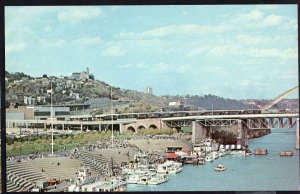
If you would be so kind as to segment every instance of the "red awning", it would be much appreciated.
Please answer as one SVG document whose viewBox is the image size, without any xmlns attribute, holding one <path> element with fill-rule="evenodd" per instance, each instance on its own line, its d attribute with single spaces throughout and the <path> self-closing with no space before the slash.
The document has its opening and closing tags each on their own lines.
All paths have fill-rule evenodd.
<svg viewBox="0 0 300 194">
<path fill-rule="evenodd" d="M 181 150 L 181 151 L 186 153 L 189 154 L 192 152 L 188 150 Z"/>
<path fill-rule="evenodd" d="M 179 155 L 174 153 L 169 153 L 171 154 L 167 154 L 166 157 L 168 159 L 174 159 L 179 157 Z"/>
</svg>

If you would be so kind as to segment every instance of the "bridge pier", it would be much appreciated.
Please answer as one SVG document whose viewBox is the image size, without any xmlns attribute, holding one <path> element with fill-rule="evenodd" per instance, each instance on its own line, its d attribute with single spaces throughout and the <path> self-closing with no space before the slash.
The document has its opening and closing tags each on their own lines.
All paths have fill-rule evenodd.
<svg viewBox="0 0 300 194">
<path fill-rule="evenodd" d="M 283 118 L 278 118 L 278 128 L 283 128 Z"/>
<path fill-rule="evenodd" d="M 244 146 L 248 146 L 248 128 L 246 124 L 244 124 L 248 121 L 244 121 L 244 122 L 241 120 L 239 120 L 238 123 L 238 127 L 239 131 L 238 133 L 237 144 L 240 145 Z"/>
<path fill-rule="evenodd" d="M 202 125 L 198 122 L 196 121 L 192 121 L 192 143 L 194 144 L 201 140 L 206 138 L 207 137 L 208 131 L 207 127 L 206 127 Z"/>
<path fill-rule="evenodd" d="M 288 127 L 286 128 L 290 128 L 292 124 L 292 118 L 286 118 L 288 119 L 287 122 Z"/>
<path fill-rule="evenodd" d="M 123 135 L 124 125 L 120 123 L 119 126 L 119 131 L 121 135 L 122 133 Z"/>
<path fill-rule="evenodd" d="M 299 118 L 297 118 L 296 123 L 296 149 L 299 149 Z"/>
</svg>

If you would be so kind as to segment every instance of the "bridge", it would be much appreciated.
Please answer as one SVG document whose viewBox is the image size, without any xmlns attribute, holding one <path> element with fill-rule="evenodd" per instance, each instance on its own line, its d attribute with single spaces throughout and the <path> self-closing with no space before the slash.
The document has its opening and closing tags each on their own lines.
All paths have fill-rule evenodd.
<svg viewBox="0 0 300 194">
<path fill-rule="evenodd" d="M 221 127 L 224 130 L 234 130 L 238 131 L 238 144 L 246 146 L 249 136 L 249 131 L 252 130 L 268 129 L 275 128 L 291 128 L 296 127 L 298 141 L 299 139 L 299 113 L 287 113 L 285 114 L 259 114 L 237 115 L 218 115 L 196 116 L 184 117 L 170 118 L 166 118 L 160 119 L 170 127 L 175 128 L 188 127 L 192 126 L 192 142 L 196 143 L 200 140 L 205 138 L 214 130 L 220 130 Z M 300 145 L 296 143 L 298 149 Z"/>
</svg>

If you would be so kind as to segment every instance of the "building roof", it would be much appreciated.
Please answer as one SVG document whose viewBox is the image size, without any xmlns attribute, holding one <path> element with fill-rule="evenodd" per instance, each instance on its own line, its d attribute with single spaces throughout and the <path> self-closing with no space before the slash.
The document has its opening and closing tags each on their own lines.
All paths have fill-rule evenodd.
<svg viewBox="0 0 300 194">
<path fill-rule="evenodd" d="M 179 157 L 179 155 L 174 153 L 171 153 L 166 155 L 166 159 L 174 159 Z"/>
</svg>

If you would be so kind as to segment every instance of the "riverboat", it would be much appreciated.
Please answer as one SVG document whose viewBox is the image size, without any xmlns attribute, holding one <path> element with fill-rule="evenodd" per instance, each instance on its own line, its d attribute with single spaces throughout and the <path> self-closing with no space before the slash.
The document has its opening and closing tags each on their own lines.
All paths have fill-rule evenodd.
<svg viewBox="0 0 300 194">
<path fill-rule="evenodd" d="M 127 179 L 127 183 L 130 184 L 137 184 L 139 182 L 140 178 L 141 175 L 137 174 L 132 174 L 134 175 L 130 175 Z"/>
<path fill-rule="evenodd" d="M 225 171 L 225 167 L 221 164 L 219 164 L 219 166 L 218 164 L 216 168 L 215 166 L 215 171 L 220 172 Z"/>
<path fill-rule="evenodd" d="M 151 175 L 149 174 L 144 174 L 146 175 L 141 175 L 139 178 L 139 182 L 138 180 L 137 184 L 142 185 L 148 185 L 149 180 L 151 179 Z"/>
<path fill-rule="evenodd" d="M 163 174 L 154 174 L 156 175 L 152 175 L 150 179 L 149 181 L 148 179 L 148 184 L 151 185 L 156 185 L 161 184 L 168 181 L 168 179 L 167 175 Z"/>
<path fill-rule="evenodd" d="M 126 191 L 127 189 L 127 182 L 122 180 L 122 179 L 116 177 L 112 177 L 106 180 L 97 180 L 96 178 L 90 177 L 90 173 L 89 169 L 84 166 L 83 166 L 79 168 L 78 173 L 77 181 L 68 186 L 68 192 L 107 192 Z"/>
<path fill-rule="evenodd" d="M 182 163 L 180 163 L 172 161 L 166 161 L 165 163 L 161 164 L 160 163 L 157 167 L 157 173 L 169 174 L 169 173 L 171 174 L 175 174 L 181 172 L 183 170 Z"/>
</svg>

